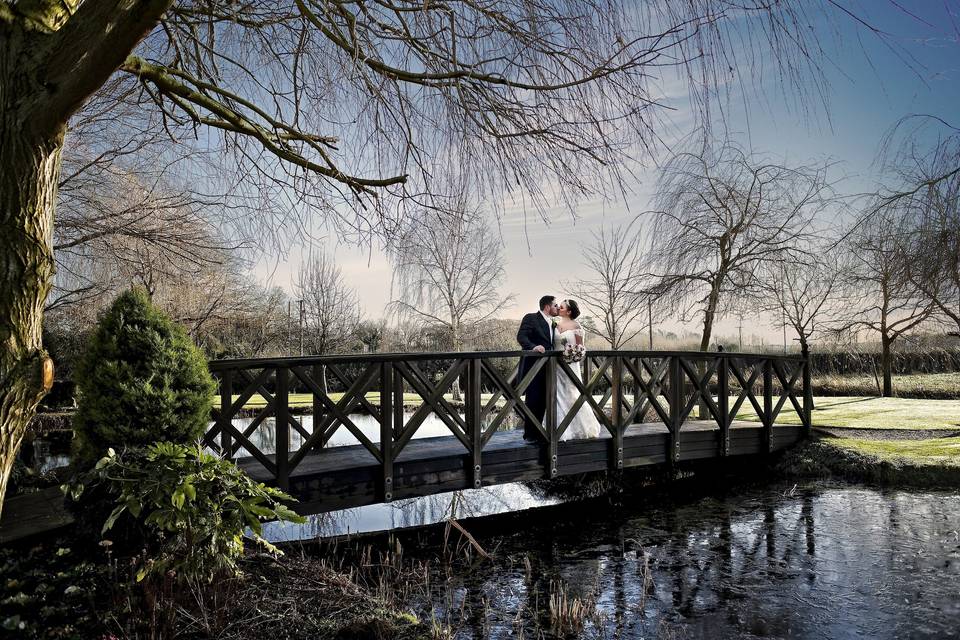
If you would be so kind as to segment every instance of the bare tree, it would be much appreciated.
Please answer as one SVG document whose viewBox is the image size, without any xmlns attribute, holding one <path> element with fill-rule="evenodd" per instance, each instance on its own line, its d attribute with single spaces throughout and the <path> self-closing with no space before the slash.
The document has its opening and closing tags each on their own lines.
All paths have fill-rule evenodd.
<svg viewBox="0 0 960 640">
<path fill-rule="evenodd" d="M 363 234 L 389 235 L 406 209 L 390 198 L 428 193 L 436 167 L 425 159 L 458 153 L 454 161 L 475 168 L 487 193 L 522 188 L 543 199 L 542 184 L 558 184 L 566 196 L 605 191 L 621 182 L 623 162 L 633 150 L 655 144 L 658 94 L 651 80 L 669 66 L 687 75 L 700 114 L 708 116 L 714 88 L 729 84 L 734 63 L 752 69 L 758 51 L 773 50 L 785 83 L 795 88 L 816 69 L 819 50 L 807 26 L 815 21 L 804 2 L 729 1 L 665 2 L 640 9 L 618 0 L 478 0 L 454 3 L 413 0 L 305 0 L 240 4 L 218 0 L 0 0 L 0 229 L 0 431 L 0 497 L 27 424 L 53 375 L 41 343 L 42 314 L 54 271 L 52 240 L 65 128 L 70 117 L 117 72 L 137 81 L 141 90 L 129 97 L 137 106 L 160 114 L 165 132 L 183 144 L 218 149 L 233 164 L 232 181 L 269 196 L 293 189 L 307 206 L 290 211 L 320 210 L 334 223 Z M 256 221 L 273 230 L 285 223 L 266 215 Z"/>
<path fill-rule="evenodd" d="M 246 296 L 242 304 L 234 306 L 229 313 L 219 314 L 208 321 L 194 336 L 211 357 L 249 357 L 286 355 L 290 353 L 291 340 L 289 322 L 286 312 L 286 304 L 290 298 L 281 288 L 265 288 L 247 278 L 238 282 L 245 287 Z"/>
<path fill-rule="evenodd" d="M 643 283 L 645 276 L 645 257 L 643 253 L 644 241 L 641 230 L 635 221 L 629 224 L 606 228 L 592 234 L 592 241 L 583 248 L 583 260 L 590 276 L 569 286 L 586 307 L 594 312 L 595 332 L 607 342 L 612 349 L 620 349 L 650 326 L 649 310 L 652 296 L 643 293 Z"/>
<path fill-rule="evenodd" d="M 454 216 L 442 215 L 433 210 L 425 210 L 402 232 L 391 253 L 395 276 L 395 295 L 389 306 L 402 315 L 430 326 L 442 328 L 451 350 L 462 351 L 466 339 L 484 330 L 482 323 L 491 318 L 512 301 L 513 296 L 499 292 L 506 277 L 501 241 L 483 215 L 476 211 L 467 209 L 461 201 Z M 460 400 L 459 384 L 454 384 L 454 400 Z"/>
<path fill-rule="evenodd" d="M 779 317 L 796 333 L 803 356 L 809 354 L 810 342 L 814 336 L 833 327 L 840 310 L 838 304 L 841 293 L 842 271 L 837 259 L 825 251 L 813 249 L 809 252 L 805 260 L 767 264 L 764 269 L 762 290 L 767 303 L 765 307 L 768 312 Z"/>
<path fill-rule="evenodd" d="M 881 146 L 881 159 L 903 178 L 904 186 L 895 190 L 880 193 L 871 207 L 866 210 L 867 216 L 881 208 L 896 205 L 903 200 L 923 199 L 930 189 L 935 189 L 943 183 L 956 183 L 960 178 L 960 127 L 940 117 L 929 114 L 911 114 L 899 120 L 885 136 Z M 924 148 L 924 142 L 932 136 L 936 139 L 932 148 Z"/>
<path fill-rule="evenodd" d="M 311 353 L 319 355 L 352 350 L 357 338 L 357 331 L 362 317 L 358 294 L 344 279 L 342 271 L 331 256 L 324 252 L 318 252 L 311 255 L 298 271 L 294 292 L 302 303 L 304 340 L 306 349 Z M 322 369 L 322 389 L 327 390 L 326 370 Z"/>
<path fill-rule="evenodd" d="M 847 249 L 850 261 L 845 287 L 850 297 L 851 316 L 838 327 L 839 332 L 865 330 L 879 334 L 881 345 L 881 364 L 883 380 L 882 395 L 888 397 L 893 396 L 891 348 L 895 341 L 929 318 L 935 307 L 928 297 L 924 296 L 910 276 L 908 269 L 909 254 L 907 250 L 909 235 L 904 224 L 904 213 L 901 207 L 887 206 L 878 209 L 871 204 L 874 212 L 872 216 L 859 223 L 856 232 L 848 238 Z"/>
<path fill-rule="evenodd" d="M 827 167 L 802 166 L 792 167 L 753 159 L 734 146 L 726 146 L 715 153 L 679 154 L 665 168 L 658 188 L 657 205 L 650 240 L 650 273 L 654 280 L 652 290 L 659 295 L 675 299 L 689 311 L 697 310 L 703 315 L 700 350 L 708 351 L 715 320 L 723 309 L 721 304 L 726 296 L 751 296 L 762 288 L 763 266 L 792 260 L 804 252 L 802 248 L 811 231 L 811 223 L 830 202 L 830 190 L 826 175 Z"/>
<path fill-rule="evenodd" d="M 960 138 L 948 138 L 939 142 L 929 153 L 914 156 L 907 167 L 902 169 L 907 184 L 926 184 L 924 188 L 900 203 L 907 218 L 905 231 L 909 234 L 906 250 L 909 254 L 906 261 L 907 275 L 924 296 L 935 306 L 935 317 L 946 324 L 951 335 L 960 335 L 960 173 L 945 177 L 950 167 L 960 164 Z"/>
</svg>

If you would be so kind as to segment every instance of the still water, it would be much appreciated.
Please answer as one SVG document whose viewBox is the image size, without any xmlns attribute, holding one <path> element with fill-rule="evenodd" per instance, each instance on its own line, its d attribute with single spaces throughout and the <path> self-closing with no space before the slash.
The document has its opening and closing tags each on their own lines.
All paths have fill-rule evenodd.
<svg viewBox="0 0 960 640">
<path fill-rule="evenodd" d="M 568 606 L 578 600 L 585 612 L 573 637 L 600 638 L 942 638 L 960 636 L 960 497 L 955 492 L 883 490 L 846 485 L 813 484 L 739 488 L 720 491 L 678 489 L 631 497 L 616 505 L 605 499 L 563 505 L 528 488 L 491 496 L 490 490 L 462 493 L 458 506 L 481 514 L 488 503 L 515 498 L 529 506 L 540 500 L 554 503 L 492 527 L 480 521 L 467 522 L 484 548 L 494 551 L 492 559 L 458 564 L 431 563 L 429 588 L 410 604 L 422 618 L 440 620 L 458 638 L 553 637 L 548 601 L 565 597 Z M 449 495 L 379 507 L 379 522 L 366 527 L 403 526 L 443 519 Z M 351 510 L 349 529 L 364 530 L 363 511 Z M 320 536 L 345 530 L 329 515 Z M 436 548 L 421 550 L 426 558 Z"/>
</svg>

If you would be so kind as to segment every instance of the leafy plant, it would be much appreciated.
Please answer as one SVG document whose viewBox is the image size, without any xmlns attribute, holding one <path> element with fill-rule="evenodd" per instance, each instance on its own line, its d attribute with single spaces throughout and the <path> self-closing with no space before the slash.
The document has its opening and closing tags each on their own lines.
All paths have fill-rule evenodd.
<svg viewBox="0 0 960 640">
<path fill-rule="evenodd" d="M 78 409 L 73 421 L 77 442 L 77 455 L 81 462 L 92 463 L 104 454 L 108 448 L 136 447 L 159 441 L 187 444 L 201 436 L 209 418 L 210 398 L 216 389 L 202 353 L 192 342 L 186 332 L 155 307 L 143 289 L 134 289 L 121 294 L 101 319 L 75 374 L 79 398 Z"/>
<path fill-rule="evenodd" d="M 246 536 L 270 552 L 280 552 L 262 536 L 262 522 L 270 520 L 304 523 L 304 519 L 283 504 L 292 499 L 283 492 L 254 481 L 232 463 L 204 451 L 196 445 L 190 447 L 166 442 L 158 442 L 141 449 L 126 451 L 118 455 L 111 449 L 78 484 L 64 488 L 75 501 L 84 490 L 92 487 L 113 496 L 115 507 L 103 524 L 102 533 L 106 534 L 122 519 L 133 519 L 144 531 L 149 552 L 136 573 L 138 582 L 149 575 L 162 575 L 172 570 L 178 579 L 193 582 L 210 582 L 216 578 L 237 573 L 237 561 L 242 555 Z"/>
</svg>

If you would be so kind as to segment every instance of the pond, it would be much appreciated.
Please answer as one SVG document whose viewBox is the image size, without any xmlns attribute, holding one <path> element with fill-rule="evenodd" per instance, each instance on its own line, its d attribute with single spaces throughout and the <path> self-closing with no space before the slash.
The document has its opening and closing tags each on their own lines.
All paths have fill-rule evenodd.
<svg viewBox="0 0 960 640">
<path fill-rule="evenodd" d="M 436 617 L 458 638 L 551 637 L 550 608 L 576 611 L 575 635 L 588 638 L 702 637 L 721 638 L 956 638 L 960 627 L 960 497 L 954 492 L 889 490 L 819 483 L 804 486 L 780 485 L 719 490 L 674 488 L 634 495 L 617 505 L 604 498 L 564 505 L 531 489 L 515 489 L 497 495 L 485 490 L 461 494 L 462 514 L 479 513 L 502 500 L 529 507 L 541 502 L 550 503 L 497 526 L 474 520 L 466 523 L 484 549 L 495 550 L 492 559 L 457 564 L 431 563 L 429 586 L 410 602 L 422 618 Z M 450 494 L 425 502 L 409 501 L 368 512 L 350 510 L 348 527 L 328 513 L 320 535 L 411 525 L 443 519 Z M 436 554 L 436 546 L 424 545 L 421 555 Z"/>
</svg>

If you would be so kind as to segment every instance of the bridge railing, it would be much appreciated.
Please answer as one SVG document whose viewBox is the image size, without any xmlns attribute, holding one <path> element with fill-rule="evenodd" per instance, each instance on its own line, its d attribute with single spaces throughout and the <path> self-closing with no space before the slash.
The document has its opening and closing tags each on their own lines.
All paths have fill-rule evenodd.
<svg viewBox="0 0 960 640">
<path fill-rule="evenodd" d="M 546 450 L 545 476 L 557 476 L 557 455 L 560 439 L 581 407 L 589 406 L 610 436 L 609 464 L 613 468 L 623 467 L 623 435 L 632 424 L 661 423 L 667 428 L 667 460 L 678 460 L 684 425 L 696 411 L 696 419 L 712 422 L 720 432 L 718 456 L 728 455 L 731 423 L 744 414 L 761 424 L 764 445 L 769 452 L 773 425 L 783 411 L 794 411 L 804 430 L 809 430 L 812 405 L 809 362 L 798 356 L 721 352 L 591 351 L 582 364 L 582 379 L 557 351 L 541 355 L 529 351 L 378 354 L 220 360 L 209 364 L 219 384 L 219 402 L 214 411 L 215 418 L 204 437 L 205 444 L 230 459 L 255 458 L 278 486 L 287 487 L 290 474 L 312 454 L 339 440 L 361 445 L 372 461 L 381 466 L 383 499 L 392 499 L 393 471 L 399 457 L 430 420 L 432 432 L 455 436 L 470 457 L 473 486 L 482 486 L 482 453 L 496 431 L 516 427 L 517 420 L 529 419 L 539 432 Z M 546 411 L 541 420 L 526 403 L 523 396 L 539 374 L 545 375 Z M 566 415 L 557 415 L 556 394 L 558 375 L 573 381 L 579 395 Z M 531 359 L 521 379 L 518 365 L 522 357 Z"/>
</svg>

